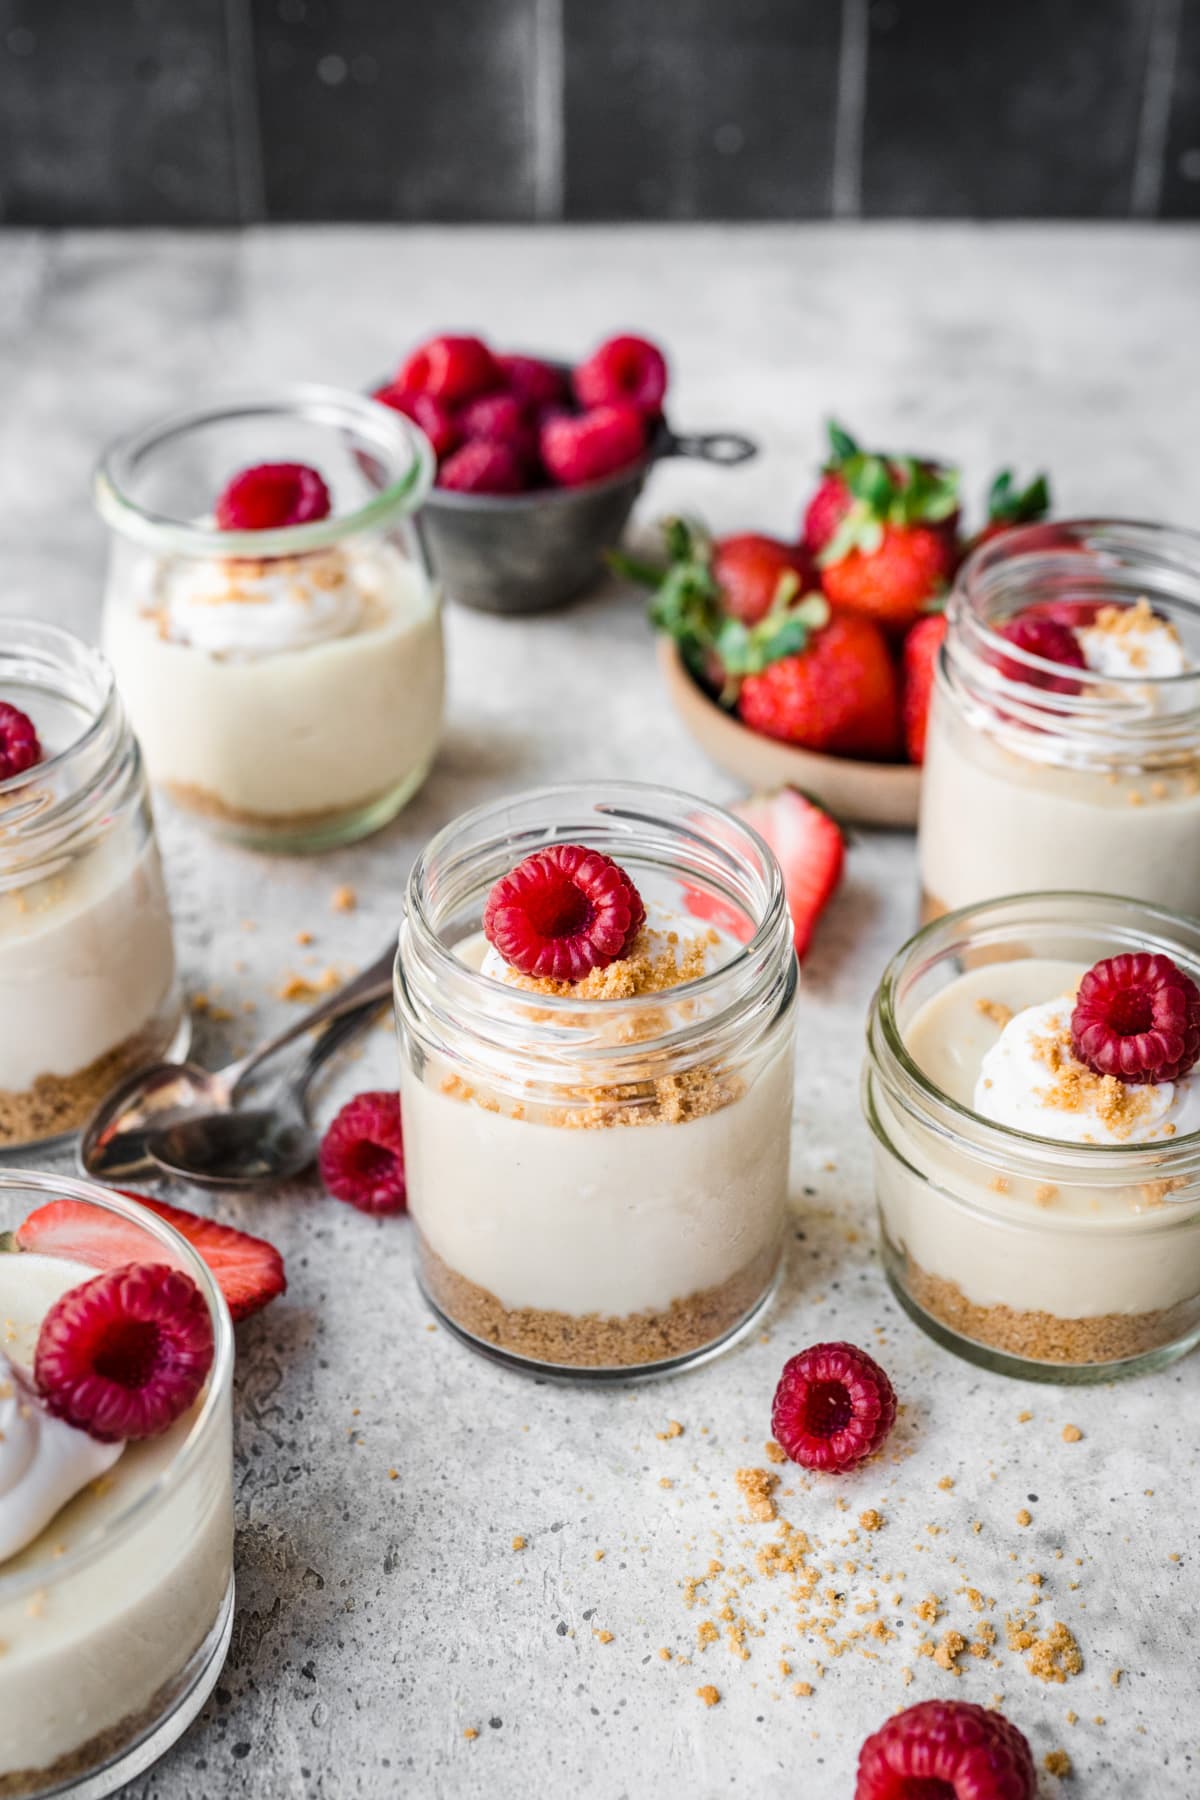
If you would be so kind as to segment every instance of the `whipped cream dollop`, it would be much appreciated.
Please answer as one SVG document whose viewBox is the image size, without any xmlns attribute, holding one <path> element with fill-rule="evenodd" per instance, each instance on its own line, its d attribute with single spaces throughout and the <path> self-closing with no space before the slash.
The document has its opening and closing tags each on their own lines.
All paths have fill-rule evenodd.
<svg viewBox="0 0 1200 1800">
<path fill-rule="evenodd" d="M 638 945 L 654 964 L 669 959 L 673 962 L 680 981 L 699 979 L 714 972 L 730 959 L 737 947 L 704 921 L 677 912 L 650 898 L 646 903 L 646 922 Z M 493 945 L 488 944 L 480 968 L 484 975 L 510 985 L 520 984 L 525 978 L 508 964 Z M 684 973 L 684 957 L 688 964 Z"/>
<path fill-rule="evenodd" d="M 1173 623 L 1153 611 L 1144 598 L 1131 607 L 1108 607 L 1101 610 L 1093 624 L 1076 628 L 1076 635 L 1088 669 L 1103 676 L 1159 679 L 1188 673 L 1193 668 Z"/>
<path fill-rule="evenodd" d="M 367 600 L 366 586 L 357 560 L 336 549 L 298 557 L 277 558 L 266 561 L 180 558 L 161 568 L 157 606 L 168 638 L 217 656 L 246 659 L 300 649 L 355 632 L 363 621 Z"/>
<path fill-rule="evenodd" d="M 974 1111 L 995 1122 L 1022 1132 L 1070 1144 L 1150 1143 L 1200 1130 L 1200 1079 L 1188 1075 L 1179 1081 L 1132 1086 L 1095 1076 L 1072 1056 L 1069 1037 L 1073 998 L 1059 997 L 1022 1009 L 1005 1024 L 999 1039 L 983 1056 L 974 1094 Z"/>
<path fill-rule="evenodd" d="M 125 1445 L 101 1443 L 47 1412 L 23 1372 L 0 1352 L 0 1565 L 35 1539 L 74 1495 L 114 1465 Z"/>
</svg>

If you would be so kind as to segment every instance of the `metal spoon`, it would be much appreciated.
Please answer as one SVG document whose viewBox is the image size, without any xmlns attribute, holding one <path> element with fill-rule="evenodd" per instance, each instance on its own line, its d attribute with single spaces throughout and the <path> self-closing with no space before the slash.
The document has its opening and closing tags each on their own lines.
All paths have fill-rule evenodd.
<svg viewBox="0 0 1200 1800">
<path fill-rule="evenodd" d="M 81 1131 L 76 1158 L 82 1172 L 102 1181 L 117 1182 L 144 1175 L 155 1167 L 146 1147 L 148 1134 L 189 1114 L 206 1115 L 230 1109 L 251 1075 L 278 1051 L 326 1021 L 371 1000 L 381 1001 L 390 994 L 395 947 L 391 944 L 379 958 L 336 991 L 244 1057 L 214 1072 L 191 1062 L 163 1062 L 132 1072 L 102 1100 Z"/>
<path fill-rule="evenodd" d="M 243 1110 L 226 1110 L 186 1118 L 147 1133 L 146 1150 L 162 1170 L 198 1186 L 244 1188 L 297 1175 L 315 1159 L 320 1140 L 310 1124 L 306 1104 L 307 1090 L 323 1064 L 371 1026 L 381 1012 L 381 1002 L 370 1002 L 330 1023 L 287 1074 L 266 1104 Z"/>
</svg>

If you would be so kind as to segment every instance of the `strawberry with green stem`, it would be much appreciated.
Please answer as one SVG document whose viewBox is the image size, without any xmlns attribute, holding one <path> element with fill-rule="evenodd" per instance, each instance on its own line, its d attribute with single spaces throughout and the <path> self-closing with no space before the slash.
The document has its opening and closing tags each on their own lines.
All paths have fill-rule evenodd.
<svg viewBox="0 0 1200 1800">
<path fill-rule="evenodd" d="M 988 494 L 987 522 L 971 541 L 969 548 L 973 549 L 993 539 L 1014 526 L 1040 522 L 1048 516 L 1051 502 L 1048 476 L 1041 472 L 1023 489 L 1016 488 L 1013 472 L 1006 468 L 995 475 Z"/>
</svg>

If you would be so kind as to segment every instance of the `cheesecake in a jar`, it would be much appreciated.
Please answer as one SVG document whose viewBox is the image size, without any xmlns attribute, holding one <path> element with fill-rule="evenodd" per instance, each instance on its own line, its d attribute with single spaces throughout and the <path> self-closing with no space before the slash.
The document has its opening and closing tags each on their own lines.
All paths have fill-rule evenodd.
<svg viewBox="0 0 1200 1800">
<path fill-rule="evenodd" d="M 150 1766 L 189 1725 L 216 1681 L 229 1641 L 233 1602 L 231 1402 L 232 1334 L 228 1311 L 204 1264 L 175 1232 L 128 1201 L 82 1182 L 0 1171 L 0 1228 L 19 1239 L 27 1215 L 60 1217 L 76 1251 L 61 1255 L 15 1249 L 0 1255 L 0 1701 L 0 1794 L 27 1800 L 69 1793 L 110 1794 Z"/>
<path fill-rule="evenodd" d="M 303 389 L 174 418 L 112 447 L 97 472 L 97 504 L 114 531 L 103 637 L 155 783 L 178 804 L 238 841 L 270 850 L 316 849 L 361 837 L 388 822 L 422 784 L 437 748 L 443 704 L 443 648 L 439 602 L 413 518 L 432 476 L 429 447 L 409 422 L 369 401 L 321 389 Z"/>
<path fill-rule="evenodd" d="M 780 1265 L 788 1191 L 796 966 L 781 878 L 771 853 L 748 827 L 707 803 L 661 789 L 617 783 L 558 788 L 481 808 L 450 825 L 420 856 L 411 876 L 396 972 L 408 1193 L 425 1293 L 441 1316 L 474 1346 L 514 1362 L 597 1376 L 680 1367 L 732 1341 L 768 1302 Z"/>
<path fill-rule="evenodd" d="M 1102 895 L 1047 893 L 1013 897 L 944 916 L 921 931 L 890 963 L 872 1007 L 863 1103 L 875 1141 L 875 1173 L 885 1265 L 906 1309 L 938 1339 L 984 1365 L 1032 1378 L 1094 1381 L 1170 1362 L 1200 1340 L 1200 924 L 1141 903 Z"/>
<path fill-rule="evenodd" d="M 961 571 L 948 607 L 948 623 L 934 688 L 923 782 L 919 843 L 923 918 L 1009 893 L 1056 889 L 1125 894 L 1183 912 L 1200 912 L 1200 535 L 1147 525 L 1079 521 L 1013 529 L 979 550 Z"/>
<path fill-rule="evenodd" d="M 0 1151 L 50 1140 L 78 1129 L 107 1091 L 134 1068 L 186 1049 L 187 1028 L 174 955 L 172 926 L 142 761 L 109 666 L 100 655 L 64 631 L 29 620 L 0 620 Z"/>
</svg>

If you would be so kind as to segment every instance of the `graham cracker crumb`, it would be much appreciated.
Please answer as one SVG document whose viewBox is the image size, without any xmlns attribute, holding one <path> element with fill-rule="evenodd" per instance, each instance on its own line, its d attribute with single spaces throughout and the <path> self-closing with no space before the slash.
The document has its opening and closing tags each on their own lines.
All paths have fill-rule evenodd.
<svg viewBox="0 0 1200 1800">
<path fill-rule="evenodd" d="M 913 1606 L 912 1611 L 914 1616 L 926 1623 L 931 1624 L 935 1623 L 940 1616 L 941 1609 L 937 1595 L 931 1594 Z"/>
<path fill-rule="evenodd" d="M 395 1468 L 389 1468 L 387 1472 L 388 1476 L 388 1479 L 394 1481 L 398 1479 L 399 1471 Z"/>
<path fill-rule="evenodd" d="M 671 1662 L 673 1653 L 669 1647 L 661 1647 L 658 1652 L 659 1658 L 664 1661 Z"/>
<path fill-rule="evenodd" d="M 306 947 L 311 945 L 314 941 L 313 932 L 303 929 L 296 932 L 295 937 L 296 944 L 301 947 Z"/>
<path fill-rule="evenodd" d="M 478 1729 L 474 1727 L 465 1727 L 462 1733 L 464 1739 L 469 1741 L 477 1739 L 479 1735 Z"/>
<path fill-rule="evenodd" d="M 967 1648 L 966 1640 L 961 1633 L 953 1629 L 948 1629 L 943 1635 L 935 1649 L 933 1659 L 939 1668 L 960 1676 L 962 1672 L 958 1666 L 957 1659 Z"/>
<path fill-rule="evenodd" d="M 336 912 L 347 913 L 354 911 L 357 905 L 357 897 L 355 889 L 347 884 L 342 884 L 335 889 L 331 897 L 331 909 Z"/>
<path fill-rule="evenodd" d="M 792 1685 L 791 1690 L 792 1694 L 798 1697 L 812 1697 L 814 1690 L 812 1684 L 806 1681 L 798 1681 Z"/>
<path fill-rule="evenodd" d="M 1070 1725 L 1074 1726 L 1078 1721 L 1078 1714 L 1073 1710 L 1068 1710 L 1065 1716 L 1066 1722 Z"/>
<path fill-rule="evenodd" d="M 949 1491 L 953 1489 L 955 1485 L 954 1478 L 948 1475 L 944 1475 L 937 1483 L 938 1488 L 943 1491 Z"/>
<path fill-rule="evenodd" d="M 676 1420 L 670 1420 L 665 1430 L 656 1433 L 656 1438 L 660 1440 L 667 1440 L 676 1438 L 682 1435 L 684 1431 L 683 1425 Z"/>
<path fill-rule="evenodd" d="M 763 1523 L 773 1521 L 777 1516 L 773 1493 L 779 1482 L 779 1477 L 766 1470 L 749 1468 L 736 1470 L 735 1481 L 746 1503 L 750 1518 Z"/>
<path fill-rule="evenodd" d="M 1081 1441 L 1084 1435 L 1078 1426 L 1068 1423 L 1063 1428 L 1061 1436 L 1064 1442 L 1071 1443 Z"/>
<path fill-rule="evenodd" d="M 1032 1516 L 1027 1509 L 1023 1508 L 1016 1515 L 1016 1521 L 1019 1526 L 1026 1527 L 1032 1524 Z"/>
<path fill-rule="evenodd" d="M 1024 1423 L 1031 1422 L 1034 1417 L 1033 1411 L 1025 1410 L 1017 1414 L 1017 1423 Z"/>
<path fill-rule="evenodd" d="M 1068 1778 L 1072 1772 L 1072 1766 L 1070 1757 L 1064 1749 L 1058 1748 L 1047 1753 L 1043 1760 L 1043 1766 L 1048 1773 L 1059 1778 Z"/>
<path fill-rule="evenodd" d="M 342 984 L 343 976 L 335 969 L 331 967 L 309 977 L 288 971 L 278 992 L 278 997 L 283 1000 L 297 1002 L 311 1002 L 335 990 Z"/>
<path fill-rule="evenodd" d="M 605 1645 L 614 1641 L 614 1635 L 611 1631 L 605 1630 L 599 1630 L 595 1634 L 599 1642 Z"/>
<path fill-rule="evenodd" d="M 707 953 L 719 939 L 711 929 L 685 938 L 677 932 L 653 933 L 643 928 L 627 955 L 605 966 L 591 969 L 582 979 L 573 982 L 512 974 L 507 984 L 528 992 L 586 1000 L 623 1000 L 663 992 L 700 978 L 706 973 Z"/>
<path fill-rule="evenodd" d="M 513 1536 L 511 1547 L 514 1552 L 522 1551 L 526 1546 L 526 1540 L 524 1536 L 520 1535 Z"/>
<path fill-rule="evenodd" d="M 868 1509 L 859 1514 L 859 1524 L 865 1530 L 872 1533 L 881 1530 L 886 1522 L 884 1516 L 875 1509 Z"/>
<path fill-rule="evenodd" d="M 596 1549 L 593 1554 L 593 1560 L 599 1562 L 604 1560 L 606 1553 L 603 1549 Z"/>
<path fill-rule="evenodd" d="M 773 1440 L 768 1440 L 764 1446 L 764 1454 L 769 1461 L 775 1464 L 781 1464 L 787 1461 L 787 1454 L 779 1444 Z"/>
<path fill-rule="evenodd" d="M 1124 1083 L 1112 1076 L 1100 1076 L 1077 1060 L 1073 1050 L 1069 1023 L 1064 1013 L 1052 1021 L 1053 1029 L 1045 1036 L 1034 1041 L 1031 1047 L 1035 1058 L 1049 1070 L 1052 1080 L 1048 1087 L 1036 1090 L 1036 1097 L 1048 1106 L 1070 1113 L 1094 1111 L 1117 1140 L 1128 1140 L 1143 1119 L 1151 1102 L 1144 1088 Z"/>
<path fill-rule="evenodd" d="M 1061 1684 L 1069 1677 L 1080 1673 L 1083 1667 L 1083 1660 L 1076 1641 L 1068 1626 L 1056 1620 L 1044 1639 L 1038 1640 L 1026 1631 L 1019 1634 L 1030 1638 L 1029 1645 L 1015 1646 L 1030 1649 L 1025 1665 L 1034 1677 L 1047 1682 Z M 1009 1646 L 1013 1647 L 1010 1621 Z"/>
<path fill-rule="evenodd" d="M 695 1691 L 706 1707 L 712 1707 L 719 1703 L 721 1697 L 717 1688 L 710 1684 L 698 1687 Z"/>
<path fill-rule="evenodd" d="M 976 1011 L 1002 1029 L 1010 1022 L 1013 1016 L 1013 1010 L 1006 1005 L 980 996 L 976 1001 Z"/>
</svg>

